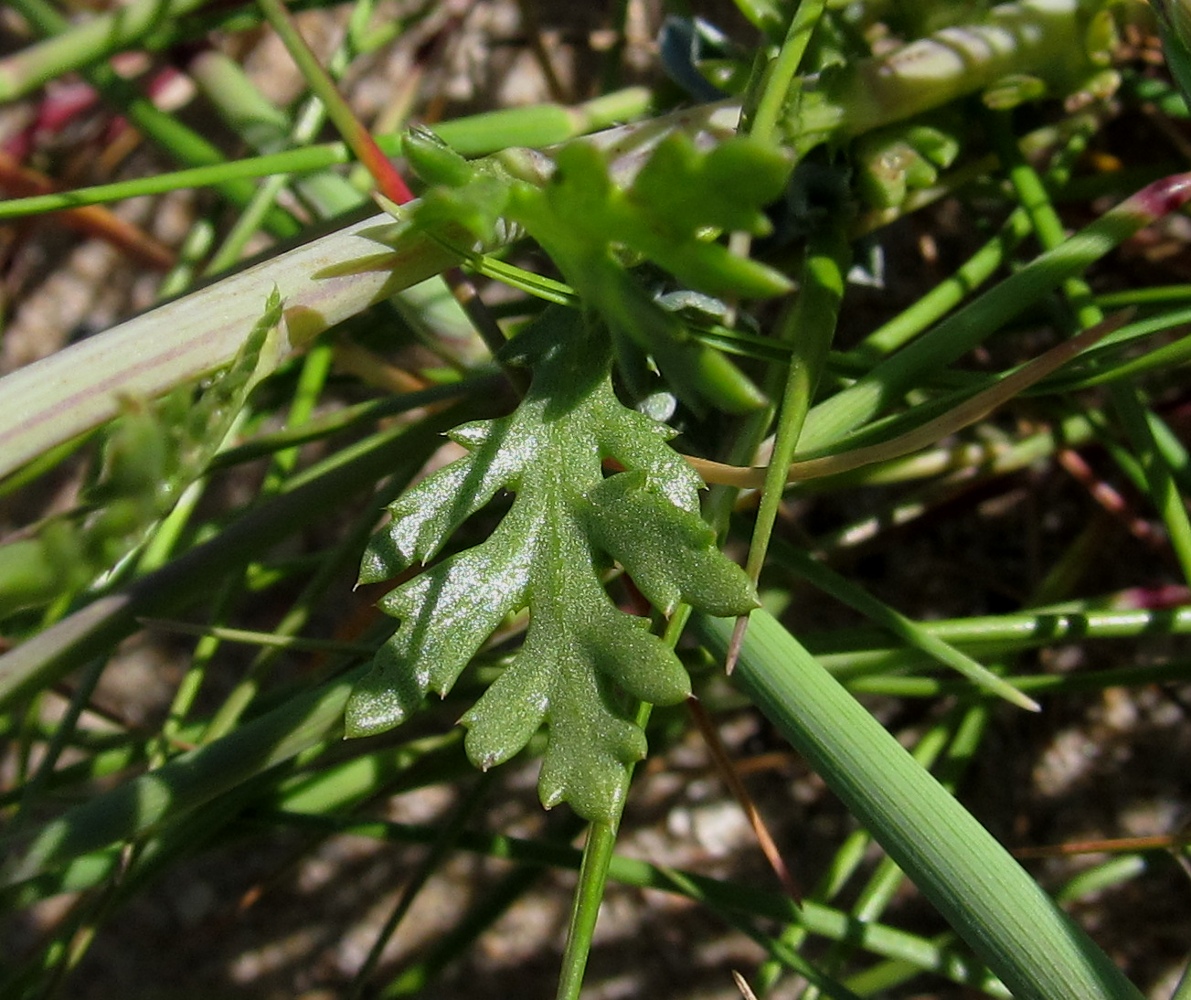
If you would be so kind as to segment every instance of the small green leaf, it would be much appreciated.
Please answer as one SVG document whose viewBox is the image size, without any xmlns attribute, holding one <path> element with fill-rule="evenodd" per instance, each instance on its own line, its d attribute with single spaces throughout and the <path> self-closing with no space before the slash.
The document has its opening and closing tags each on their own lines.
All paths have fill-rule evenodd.
<svg viewBox="0 0 1191 1000">
<path fill-rule="evenodd" d="M 508 197 L 508 188 L 505 182 L 493 176 L 478 174 L 469 184 L 462 188 L 437 187 L 430 190 L 421 198 L 416 211 L 417 223 L 431 230 L 443 223 L 452 222 L 462 226 L 480 241 L 488 241 L 505 209 Z"/>
<path fill-rule="evenodd" d="M 185 489 L 202 475 L 234 425 L 254 386 L 277 365 L 277 328 L 282 318 L 282 297 L 274 287 L 261 314 L 228 367 L 211 376 L 200 392 L 182 386 L 154 401 L 121 396 L 118 417 L 107 427 L 98 469 L 84 489 L 78 509 L 49 518 L 38 529 L 36 537 L 0 547 L 0 620 L 16 611 L 44 604 L 79 590 L 142 544 L 152 525 L 171 511 Z"/>
<path fill-rule="evenodd" d="M 402 138 L 402 152 L 417 175 L 429 183 L 445 185 L 449 187 L 462 187 L 474 179 L 476 170 L 465 158 L 456 152 L 430 129 L 415 124 Z"/>
<path fill-rule="evenodd" d="M 668 615 L 682 601 L 700 607 L 722 618 L 744 614 L 756 607 L 753 589 L 745 572 L 720 554 L 713 530 L 700 517 L 679 507 L 659 505 L 656 489 L 641 472 L 627 472 L 609 478 L 589 492 L 590 532 L 599 545 L 621 563 L 650 602 Z"/>
<path fill-rule="evenodd" d="M 758 236 L 766 234 L 771 227 L 762 207 L 779 198 L 793 166 L 789 158 L 778 148 L 743 136 L 723 142 L 704 155 L 698 152 L 689 137 L 675 132 L 660 143 L 635 180 L 626 197 L 656 226 L 662 226 L 684 239 L 703 227 L 746 231 Z"/>
</svg>

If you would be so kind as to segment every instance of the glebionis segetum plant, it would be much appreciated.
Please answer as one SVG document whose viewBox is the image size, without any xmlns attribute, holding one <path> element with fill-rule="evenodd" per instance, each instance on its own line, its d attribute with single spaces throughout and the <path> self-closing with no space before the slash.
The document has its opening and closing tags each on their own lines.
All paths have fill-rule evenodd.
<svg viewBox="0 0 1191 1000">
<path fill-rule="evenodd" d="M 237 878 L 256 854 L 283 865 L 253 902 L 265 942 L 290 919 L 353 920 L 341 952 L 302 956 L 254 991 L 296 996 L 321 969 L 336 996 L 507 996 L 486 948 L 511 906 L 563 903 L 543 870 L 578 871 L 570 923 L 516 943 L 558 963 L 557 1000 L 611 990 L 661 998 L 736 995 L 728 973 L 739 966 L 756 997 L 988 996 L 1056 1000 L 1191 998 L 1168 928 L 1098 919 L 1161 887 L 1179 850 L 1177 768 L 1152 772 L 1155 745 L 1181 750 L 1191 572 L 1186 233 L 1157 225 L 1191 201 L 1185 155 L 1188 5 L 1174 0 L 737 1 L 730 19 L 683 4 L 303 0 L 301 17 L 348 25 L 338 51 L 313 53 L 281 0 L 138 0 L 99 14 L 46 0 L 15 0 L 4 13 L 18 40 L 0 56 L 0 175 L 3 189 L 0 416 L 0 915 L 32 943 L 0 958 L 0 996 L 109 995 L 91 965 L 142 901 L 187 911 L 196 872 L 214 856 Z M 135 318 L 85 338 L 63 323 L 25 364 L 22 324 L 37 313 L 42 238 L 65 222 L 172 271 L 110 312 Z M 480 115 L 460 118 L 448 66 L 479 12 L 521 16 L 516 38 L 479 33 L 495 59 L 525 56 L 544 77 L 525 108 L 494 88 Z M 600 982 L 624 935 L 650 928 L 666 895 L 720 923 L 714 962 L 673 922 L 678 964 L 635 955 Z M 91 139 L 66 173 L 38 131 L 76 97 L 76 80 L 94 120 L 154 151 Z M 278 38 L 309 89 L 292 105 L 266 96 L 242 53 Z M 100 206 L 166 194 L 184 205 L 191 233 L 166 233 Z M 130 50 L 155 74 L 184 77 L 196 96 L 184 115 L 166 111 L 124 60 Z M 628 886 L 634 918 L 594 933 L 606 882 Z M 408 920 L 443 883 L 453 891 L 440 919 Z M 349 839 L 355 867 L 327 871 L 320 849 Z M 186 988 L 221 996 L 230 982 L 226 946 L 213 979 Z M 201 938 L 167 928 L 170 964 Z M 305 894 L 308 860 L 337 895 Z M 456 858 L 479 854 L 457 893 Z M 1071 861 L 1072 846 L 1110 860 Z"/>
</svg>

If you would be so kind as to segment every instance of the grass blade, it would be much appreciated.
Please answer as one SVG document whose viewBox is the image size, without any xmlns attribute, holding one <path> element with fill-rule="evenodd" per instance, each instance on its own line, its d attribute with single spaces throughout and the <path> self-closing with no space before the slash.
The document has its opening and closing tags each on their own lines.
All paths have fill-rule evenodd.
<svg viewBox="0 0 1191 1000">
<path fill-rule="evenodd" d="M 761 610 L 753 614 L 736 671 L 736 679 L 955 929 L 1020 1000 L 1140 1000 L 1141 995 L 1090 938 L 1054 903 L 1008 853 L 846 690 L 835 681 L 776 619 Z M 715 655 L 723 657 L 733 628 L 730 621 L 699 616 L 696 627 Z"/>
</svg>

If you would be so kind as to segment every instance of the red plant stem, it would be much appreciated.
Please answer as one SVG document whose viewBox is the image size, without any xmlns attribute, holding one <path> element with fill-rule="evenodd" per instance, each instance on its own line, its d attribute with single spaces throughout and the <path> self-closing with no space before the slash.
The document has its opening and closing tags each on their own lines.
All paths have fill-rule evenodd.
<svg viewBox="0 0 1191 1000">
<path fill-rule="evenodd" d="M 1071 449 L 1061 449 L 1057 455 L 1058 462 L 1074 479 L 1084 486 L 1095 501 L 1116 520 L 1123 523 L 1131 535 L 1151 545 L 1161 545 L 1161 540 L 1149 523 L 1137 515 L 1122 494 L 1095 473 L 1079 453 Z"/>
<path fill-rule="evenodd" d="M 165 271 L 174 265 L 175 256 L 172 250 L 142 230 L 121 219 L 105 208 L 93 205 L 63 210 L 58 214 L 64 223 L 80 232 L 106 240 L 155 270 Z M 0 188 L 16 196 L 50 194 L 60 189 L 51 179 L 36 171 L 22 166 L 6 153 L 0 151 Z"/>
</svg>

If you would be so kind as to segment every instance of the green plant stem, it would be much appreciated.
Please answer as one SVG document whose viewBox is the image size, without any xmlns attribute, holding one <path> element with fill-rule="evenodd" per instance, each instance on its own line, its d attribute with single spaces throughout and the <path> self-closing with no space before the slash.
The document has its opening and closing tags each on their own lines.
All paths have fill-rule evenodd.
<svg viewBox="0 0 1191 1000">
<path fill-rule="evenodd" d="M 297 174 L 314 172 L 352 161 L 346 144 L 332 143 L 228 162 L 213 162 L 177 171 L 51 194 L 8 200 L 0 204 L 0 219 L 9 219 L 95 204 L 102 204 L 125 199 L 166 193 L 184 189 L 214 187 L 231 200 L 228 188 L 239 182 L 280 174 Z M 245 205 L 255 194 L 254 185 L 244 184 L 234 202 Z M 298 227 L 294 225 L 279 235 L 296 235 Z"/>
<path fill-rule="evenodd" d="M 904 311 L 886 322 L 843 356 L 844 360 L 860 361 L 865 371 L 875 362 L 885 357 L 944 316 L 990 278 L 1031 231 L 1028 217 L 1024 210 L 1018 208 L 1008 216 L 995 236 L 982 246 L 949 277 L 936 285 Z"/>
<path fill-rule="evenodd" d="M 90 700 L 107 664 L 106 657 L 99 657 L 87 665 L 72 695 L 65 714 L 58 722 L 34 773 L 25 777 L 21 784 L 21 791 L 17 812 L 8 825 L 7 831 L 14 832 L 24 828 L 29 818 L 31 806 L 45 790 L 47 784 L 58 767 L 62 753 L 77 730 L 78 720 Z"/>
<path fill-rule="evenodd" d="M 206 678 L 208 668 L 225 640 L 213 629 L 201 635 L 190 657 L 185 675 L 175 691 L 160 732 L 150 755 L 151 766 L 160 766 L 165 763 L 184 728 L 190 724 L 190 716 Z M 243 591 L 242 578 L 233 577 L 225 580 L 215 596 L 209 620 L 217 624 L 225 620 L 228 610 Z"/>
<path fill-rule="evenodd" d="M 309 97 L 290 121 L 290 116 L 267 100 L 240 66 L 218 50 L 206 50 L 190 61 L 189 72 L 219 113 L 258 153 L 267 154 L 312 149 L 326 119 L 324 104 L 316 97 Z M 298 197 L 321 219 L 332 218 L 353 210 L 366 201 L 364 194 L 336 171 L 327 169 L 293 178 L 285 174 L 272 175 L 261 185 L 257 200 L 274 196 L 281 187 L 291 184 Z M 228 235 L 218 257 L 209 264 L 208 274 L 221 269 L 240 257 L 237 243 L 239 232 L 248 226 L 242 214 L 234 231 Z M 338 79 L 349 66 L 351 53 L 344 42 L 330 58 L 328 70 Z"/>
<path fill-rule="evenodd" d="M 381 193 L 399 205 L 412 200 L 413 194 L 393 165 L 385 156 L 352 111 L 315 55 L 301 35 L 285 7 L 283 0 L 257 0 L 258 5 L 296 63 L 312 92 L 320 98 L 329 117 L 358 160 L 367 166 Z"/>
<path fill-rule="evenodd" d="M 377 435 L 354 448 L 344 449 L 331 461 L 291 481 L 288 490 L 228 524 L 217 538 L 186 553 L 160 570 L 131 582 L 119 592 L 106 595 L 0 657 L 0 704 L 8 704 L 52 683 L 89 659 L 96 648 L 106 648 L 135 631 L 141 618 L 167 616 L 203 596 L 203 583 L 241 566 L 301 526 L 340 509 L 345 496 L 368 487 L 382 476 L 404 468 L 410 476 L 439 444 L 437 436 L 461 415 L 456 408 L 438 414 L 414 428 L 396 428 Z"/>
<path fill-rule="evenodd" d="M 1099 692 L 1114 688 L 1137 688 L 1149 684 L 1184 683 L 1191 675 L 1191 661 L 1174 660 L 1156 665 L 1109 669 L 1072 675 L 1041 674 L 1037 675 L 1012 675 L 1004 678 L 1018 690 L 1039 696 Z M 877 675 L 857 677 L 846 681 L 848 689 L 857 693 L 903 698 L 935 699 L 971 693 L 963 683 L 925 677 Z"/>
<path fill-rule="evenodd" d="M 1149 424 L 1162 422 L 1145 407 L 1138 391 L 1131 384 L 1114 381 L 1110 387 L 1112 401 L 1135 453 L 1140 456 L 1149 494 L 1165 524 L 1185 581 L 1191 584 L 1191 520 L 1170 468 L 1157 446 Z M 1052 250 L 1060 245 L 1064 237 L 1063 227 L 1046 188 L 1037 174 L 1021 155 L 1010 131 L 1007 116 L 994 116 L 992 132 L 997 141 L 998 151 L 1009 169 L 1010 179 L 1030 217 L 1032 225 L 1044 250 Z M 1102 321 L 1103 313 L 1094 302 L 1090 287 L 1082 280 L 1072 276 L 1062 283 L 1062 288 L 1082 325 L 1090 326 Z"/>
<path fill-rule="evenodd" d="M 1124 344 L 1152 333 L 1175 329 L 1191 320 L 1191 308 L 1165 310 L 1147 319 L 1128 324 L 1099 347 L 1088 352 L 1085 372 L 1072 371 L 1069 375 L 1059 374 L 1052 376 L 1036 389 L 1026 393 L 1031 395 L 1041 392 L 1065 393 L 1126 380 L 1185 363 L 1191 350 L 1191 342 L 1185 337 L 1147 352 L 1139 357 L 1126 357 L 1122 360 L 1112 359 L 1101 364 L 1101 354 L 1118 353 Z M 1168 429 L 1161 432 L 1161 438 L 1175 440 Z M 1167 461 L 1175 472 L 1183 463 Z"/>
<path fill-rule="evenodd" d="M 616 842 L 616 826 L 611 823 L 598 822 L 590 825 L 584 849 L 578 884 L 576 891 L 556 995 L 557 1000 L 579 1000 L 583 978 Z M 672 650 L 682 634 L 690 614 L 690 607 L 685 605 L 672 614 L 662 639 Z M 652 705 L 640 703 L 634 722 L 644 731 L 652 712 Z M 634 769 L 629 768 L 629 783 Z"/>
<path fill-rule="evenodd" d="M 762 76 L 759 96 L 755 108 L 751 113 L 747 107 L 742 113 L 741 131 L 766 142 L 776 141 L 779 121 L 788 102 L 798 98 L 791 93 L 795 78 L 812 36 L 827 6 L 826 0 L 803 0 L 795 9 L 785 38 L 776 58 L 767 65 Z"/>
<path fill-rule="evenodd" d="M 809 451 L 827 446 L 882 412 L 927 375 L 950 363 L 1021 312 L 1042 295 L 1083 270 L 1142 227 L 1181 207 L 1191 195 L 1191 173 L 1165 179 L 1140 191 L 953 314 L 874 368 L 853 385 L 813 408 L 807 418 L 801 443 Z"/>
<path fill-rule="evenodd" d="M 400 415 L 420 406 L 431 406 L 455 400 L 473 393 L 485 394 L 499 391 L 502 378 L 494 373 L 482 374 L 407 394 L 393 394 L 330 413 L 317 415 L 304 425 L 256 435 L 237 447 L 221 453 L 213 458 L 210 471 L 216 471 L 242 464 L 311 442 L 326 439 L 340 433 L 369 426 L 388 417 Z"/>
<path fill-rule="evenodd" d="M 579 871 L 579 882 L 573 907 L 556 995 L 557 1000 L 579 1000 L 583 978 L 616 839 L 615 828 L 609 823 L 597 822 L 590 825 Z"/>
<path fill-rule="evenodd" d="M 1069 602 L 1004 615 L 918 622 L 918 627 L 952 644 L 975 650 L 991 658 L 1046 645 L 1072 641 L 1140 638 L 1147 635 L 1172 636 L 1191 632 L 1191 607 L 1162 610 L 1130 607 L 1123 601 L 1135 596 L 1127 592 L 1107 599 Z M 879 630 L 864 628 L 850 628 L 846 630 L 808 634 L 802 638 L 818 659 L 829 664 L 837 677 L 855 676 L 867 672 L 891 672 L 907 665 L 893 660 L 883 665 L 865 661 L 870 652 L 877 658 L 897 651 L 885 649 Z M 775 565 L 780 566 L 787 549 L 775 550 Z M 852 670 L 843 660 L 849 656 L 860 657 Z"/>
<path fill-rule="evenodd" d="M 1139 456 L 1149 494 L 1167 530 L 1173 552 L 1178 561 L 1184 581 L 1191 584 L 1191 518 L 1170 466 L 1156 443 L 1150 424 L 1161 424 L 1161 420 L 1144 406 L 1135 388 L 1129 384 L 1113 383 L 1110 389 L 1113 403 L 1134 452 Z"/>
<path fill-rule="evenodd" d="M 850 447 L 838 452 L 798 459 L 785 468 L 788 483 L 825 476 L 832 476 L 910 454 L 932 446 L 945 437 L 980 421 L 999 406 L 1037 383 L 1122 326 L 1127 316 L 1117 315 L 1057 345 L 1031 361 L 998 377 L 990 386 L 975 393 L 958 391 L 918 407 L 912 415 L 915 424 L 911 429 L 892 437 L 887 436 L 891 421 L 884 421 L 849 440 Z M 706 481 L 745 487 L 764 484 L 766 468 L 733 467 L 690 456 L 688 461 Z"/>
</svg>

